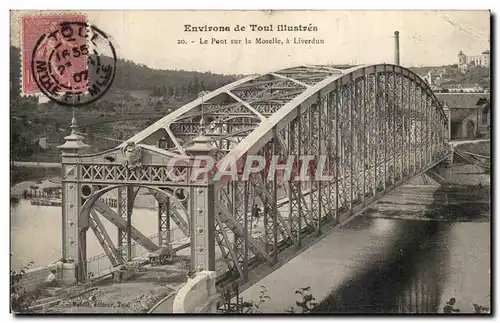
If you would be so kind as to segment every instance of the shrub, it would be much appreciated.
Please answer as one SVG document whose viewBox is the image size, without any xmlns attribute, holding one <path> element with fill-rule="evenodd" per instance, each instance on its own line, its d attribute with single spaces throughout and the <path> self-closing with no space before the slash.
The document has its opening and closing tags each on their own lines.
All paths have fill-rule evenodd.
<svg viewBox="0 0 500 323">
<path fill-rule="evenodd" d="M 218 311 L 225 313 L 242 313 L 247 314 L 262 313 L 258 310 L 262 304 L 265 303 L 266 299 L 270 299 L 271 298 L 267 295 L 268 291 L 265 286 L 261 286 L 261 289 L 258 301 L 257 302 L 251 301 L 245 301 L 239 297 L 238 288 L 236 291 L 236 302 L 232 303 L 231 291 L 227 290 L 222 293 L 223 303 L 223 307 Z"/>
<path fill-rule="evenodd" d="M 302 298 L 301 301 L 296 301 L 296 306 L 302 311 L 299 313 L 310 313 L 318 303 L 317 303 L 315 298 L 314 298 L 310 292 L 310 287 L 306 287 L 295 291 L 295 294 L 299 294 Z M 294 307 L 290 307 L 290 308 L 285 311 L 288 313 L 297 313 Z"/>
<path fill-rule="evenodd" d="M 21 286 L 20 282 L 26 271 L 32 267 L 34 263 L 31 261 L 28 265 L 23 267 L 18 271 L 10 270 L 10 291 L 11 311 L 18 313 L 26 312 L 34 300 L 34 297 L 28 295 L 26 291 L 23 286 Z"/>
</svg>

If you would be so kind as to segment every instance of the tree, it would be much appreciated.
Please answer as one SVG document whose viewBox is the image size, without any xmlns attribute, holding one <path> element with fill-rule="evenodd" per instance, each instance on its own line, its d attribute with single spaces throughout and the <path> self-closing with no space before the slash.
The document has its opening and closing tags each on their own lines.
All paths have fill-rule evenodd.
<svg viewBox="0 0 500 323">
<path fill-rule="evenodd" d="M 10 294 L 11 310 L 16 313 L 20 313 L 28 311 L 29 307 L 34 302 L 34 297 L 28 295 L 26 291 L 22 285 L 21 286 L 21 281 L 26 271 L 32 267 L 34 263 L 30 262 L 27 266 L 21 268 L 18 272 L 13 270 L 10 271 Z"/>
<path fill-rule="evenodd" d="M 26 135 L 27 131 L 23 121 L 12 118 L 11 120 L 10 143 L 10 148 L 11 160 L 18 160 L 22 158 L 31 156 L 35 152 L 34 145 L 31 141 Z"/>
<path fill-rule="evenodd" d="M 154 97 L 158 97 L 161 96 L 160 88 L 156 86 L 155 85 L 151 93 L 150 92 L 150 96 Z"/>
<path fill-rule="evenodd" d="M 172 97 L 174 94 L 174 88 L 170 85 L 169 84 L 167 91 L 169 97 Z"/>
<path fill-rule="evenodd" d="M 159 87 L 160 96 L 164 94 L 167 89 L 163 90 L 166 84 L 175 84 L 180 86 L 180 90 L 185 89 L 179 95 L 185 94 L 191 81 L 192 93 L 196 94 L 199 92 L 197 84 L 197 80 L 205 80 L 205 82 L 216 83 L 223 85 L 234 81 L 242 76 L 226 75 L 220 75 L 209 73 L 203 73 L 187 71 L 165 70 L 161 70 L 153 69 L 143 64 L 138 64 L 128 60 L 118 59 L 116 63 L 116 75 L 110 92 L 118 90 L 142 90 L 155 91 L 155 88 Z M 11 101 L 17 99 L 20 95 L 20 87 L 21 57 L 19 48 L 12 46 L 10 48 L 10 91 Z"/>
<path fill-rule="evenodd" d="M 218 310 L 224 313 L 236 313 L 251 314 L 260 313 L 259 309 L 262 304 L 265 303 L 266 299 L 270 299 L 271 298 L 267 295 L 268 291 L 265 286 L 260 286 L 261 288 L 259 298 L 257 302 L 251 301 L 245 301 L 241 298 L 239 296 L 238 288 L 236 288 L 236 302 L 232 302 L 231 299 L 233 298 L 229 289 L 223 292 L 222 291 L 223 303 L 222 308 Z"/>
<path fill-rule="evenodd" d="M 10 46 L 10 100 L 11 104 L 16 102 L 19 100 L 21 91 L 20 76 L 21 69 L 20 54 L 20 50 L 14 46 Z"/>
<path fill-rule="evenodd" d="M 196 75 L 194 79 L 194 94 L 196 94 L 196 95 L 203 90 L 200 83 L 199 77 Z"/>
<path fill-rule="evenodd" d="M 225 313 L 236 313 L 251 314 L 262 313 L 260 310 L 261 305 L 265 303 L 270 297 L 267 288 L 264 286 L 260 286 L 261 290 L 257 301 L 245 301 L 244 299 L 239 297 L 238 286 L 236 286 L 236 296 L 233 298 L 229 289 L 222 292 L 223 304 L 219 311 Z M 299 313 L 310 313 L 317 304 L 314 298 L 310 292 L 310 287 L 307 287 L 296 290 L 295 294 L 299 294 L 301 297 L 301 301 L 296 301 L 296 305 L 301 312 Z M 298 313 L 294 307 L 291 307 L 284 312 L 291 313 Z M 235 302 L 230 301 L 234 298 L 236 298 Z"/>
<path fill-rule="evenodd" d="M 474 313 L 479 314 L 486 313 L 490 313 L 490 311 L 489 307 L 482 306 L 477 304 L 472 304 L 474 308 Z"/>
<path fill-rule="evenodd" d="M 489 107 L 488 108 L 489 111 L 490 101 L 488 98 L 484 97 L 483 97 L 479 99 L 478 100 L 476 104 L 476 106 L 481 106 L 485 104 Z"/>
<path fill-rule="evenodd" d="M 182 94 L 182 89 L 178 86 L 176 86 L 174 92 L 175 97 L 180 97 Z"/>
<path fill-rule="evenodd" d="M 191 81 L 189 81 L 187 88 L 187 93 L 189 94 L 193 94 L 194 90 L 193 86 Z"/>
</svg>

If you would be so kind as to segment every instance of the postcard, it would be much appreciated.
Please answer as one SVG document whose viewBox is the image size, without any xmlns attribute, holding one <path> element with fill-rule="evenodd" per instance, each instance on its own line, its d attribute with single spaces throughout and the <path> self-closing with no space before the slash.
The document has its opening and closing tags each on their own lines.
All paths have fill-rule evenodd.
<svg viewBox="0 0 500 323">
<path fill-rule="evenodd" d="M 434 314 L 491 313 L 491 152 L 491 93 L 490 11 L 333 11 L 329 10 L 183 11 L 13 11 L 10 22 L 10 224 L 11 312 L 23 314 L 75 313 L 154 314 L 204 313 L 283 314 Z"/>
</svg>

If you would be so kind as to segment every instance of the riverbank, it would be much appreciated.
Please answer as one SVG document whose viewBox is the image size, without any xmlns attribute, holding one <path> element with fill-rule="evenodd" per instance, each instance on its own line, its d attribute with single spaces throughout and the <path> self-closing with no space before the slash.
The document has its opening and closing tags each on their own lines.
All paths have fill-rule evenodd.
<svg viewBox="0 0 500 323">
<path fill-rule="evenodd" d="M 42 179 L 44 180 L 31 180 L 21 181 L 11 186 L 11 196 L 19 198 L 23 196 L 23 191 L 28 191 L 36 186 L 36 190 L 42 190 L 46 188 L 54 188 L 61 187 L 61 180 L 59 176 L 53 176 L 53 177 Z M 139 191 L 139 192 L 134 203 L 134 207 L 141 208 L 151 209 L 155 209 L 158 207 L 158 203 L 154 197 L 147 190 L 143 189 Z M 103 196 L 106 198 L 116 198 L 116 194 L 112 192 Z"/>
<path fill-rule="evenodd" d="M 42 179 L 53 177 L 60 177 L 61 172 L 60 168 L 31 167 L 20 166 L 11 166 L 10 171 L 10 183 L 11 187 L 15 185 L 23 182 L 32 181 L 38 181 Z"/>
<path fill-rule="evenodd" d="M 57 180 L 60 177 L 55 177 L 51 178 L 47 178 L 38 180 L 35 179 L 22 181 L 11 186 L 11 196 L 22 197 L 24 191 L 27 191 L 36 187 L 36 190 L 42 190 L 46 188 L 56 188 L 61 186 L 59 181 L 57 184 Z"/>
</svg>

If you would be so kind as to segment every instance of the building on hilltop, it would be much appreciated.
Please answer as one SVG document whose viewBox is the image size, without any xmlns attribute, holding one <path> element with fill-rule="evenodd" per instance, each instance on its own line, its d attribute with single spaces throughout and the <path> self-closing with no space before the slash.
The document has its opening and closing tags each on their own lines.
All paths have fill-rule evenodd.
<svg viewBox="0 0 500 323">
<path fill-rule="evenodd" d="M 466 70 L 468 66 L 473 65 L 478 66 L 489 67 L 490 63 L 490 52 L 491 51 L 487 50 L 478 55 L 472 56 L 468 56 L 461 51 L 458 54 L 458 66 L 462 71 Z"/>
</svg>

